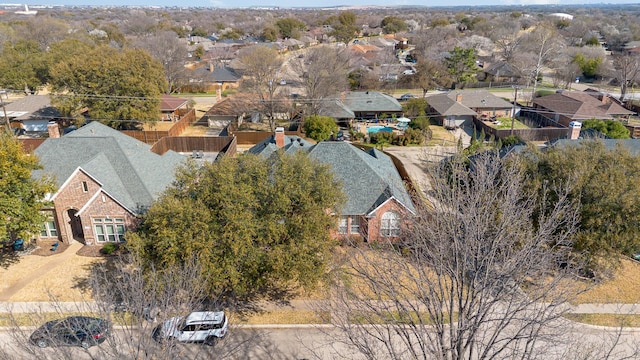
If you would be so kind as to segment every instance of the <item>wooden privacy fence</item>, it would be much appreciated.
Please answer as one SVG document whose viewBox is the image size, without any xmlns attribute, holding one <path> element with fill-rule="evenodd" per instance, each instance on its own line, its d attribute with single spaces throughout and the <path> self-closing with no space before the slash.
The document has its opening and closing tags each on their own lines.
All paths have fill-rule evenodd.
<svg viewBox="0 0 640 360">
<path fill-rule="evenodd" d="M 170 150 L 177 152 L 186 153 L 196 151 L 201 151 L 209 153 L 215 152 L 220 153 L 224 153 L 230 156 L 235 156 L 237 151 L 236 140 L 233 136 L 217 137 L 203 137 L 195 136 L 189 137 L 185 136 L 175 137 L 168 136 L 162 138 L 152 146 L 151 150 L 156 153 L 161 155 Z"/>
<path fill-rule="evenodd" d="M 482 130 L 488 135 L 492 135 L 497 139 L 508 137 L 513 134 L 524 141 L 548 141 L 568 137 L 570 130 L 552 119 L 536 111 L 529 109 L 523 107 L 520 111 L 520 116 L 525 119 L 521 121 L 531 128 L 527 129 L 514 129 L 512 134 L 511 129 L 497 129 L 474 117 L 473 121 L 478 133 Z"/>
<path fill-rule="evenodd" d="M 473 121 L 478 133 L 483 129 L 485 134 L 490 136 L 492 135 L 497 139 L 505 138 L 513 134 L 524 141 L 548 141 L 567 137 L 569 133 L 569 128 L 563 128 L 549 127 L 541 128 L 519 129 L 514 129 L 512 134 L 511 129 L 497 129 L 474 117 Z"/>
<path fill-rule="evenodd" d="M 178 111 L 180 118 L 168 131 L 148 130 L 122 130 L 123 133 L 136 139 L 151 145 L 157 142 L 164 137 L 173 136 L 178 136 L 189 126 L 196 121 L 195 113 L 195 109 L 189 109 L 185 110 L 179 109 Z"/>
</svg>

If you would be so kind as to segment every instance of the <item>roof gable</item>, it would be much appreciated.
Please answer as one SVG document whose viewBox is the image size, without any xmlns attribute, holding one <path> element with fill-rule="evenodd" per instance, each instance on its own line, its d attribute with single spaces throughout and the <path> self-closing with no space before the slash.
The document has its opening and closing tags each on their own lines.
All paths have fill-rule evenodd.
<svg viewBox="0 0 640 360">
<path fill-rule="evenodd" d="M 346 215 L 363 215 L 368 214 L 391 197 L 395 198 L 408 209 L 413 212 L 414 208 L 409 195 L 405 188 L 401 178 L 391 160 L 386 154 L 374 149 L 364 151 L 346 142 L 337 142 L 326 141 L 315 144 L 308 154 L 321 162 L 330 165 L 336 176 L 343 185 L 343 189 L 347 197 L 347 201 L 342 212 Z"/>
<path fill-rule="evenodd" d="M 38 178 L 44 173 L 52 174 L 60 186 L 79 168 L 102 184 L 104 190 L 129 209 L 136 211 L 143 212 L 174 179 L 175 169 L 187 159 L 183 156 L 171 151 L 161 155 L 153 153 L 148 145 L 97 122 L 93 122 L 60 138 L 49 138 L 34 151 L 44 168 L 33 172 L 32 176 Z"/>
</svg>

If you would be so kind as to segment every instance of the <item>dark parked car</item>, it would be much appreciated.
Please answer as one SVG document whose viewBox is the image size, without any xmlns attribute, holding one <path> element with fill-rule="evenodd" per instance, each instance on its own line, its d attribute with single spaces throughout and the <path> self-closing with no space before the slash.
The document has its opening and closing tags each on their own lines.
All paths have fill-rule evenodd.
<svg viewBox="0 0 640 360">
<path fill-rule="evenodd" d="M 74 316 L 47 322 L 35 331 L 30 338 L 31 343 L 42 348 L 49 346 L 58 346 L 62 345 L 75 346 L 79 346 L 87 348 L 104 342 L 109 332 L 109 323 L 105 320 L 98 318 L 82 316 Z"/>
<path fill-rule="evenodd" d="M 412 94 L 408 94 L 410 93 L 407 94 L 403 94 L 400 98 L 401 101 L 406 101 L 410 99 L 416 98 L 416 96 Z"/>
</svg>

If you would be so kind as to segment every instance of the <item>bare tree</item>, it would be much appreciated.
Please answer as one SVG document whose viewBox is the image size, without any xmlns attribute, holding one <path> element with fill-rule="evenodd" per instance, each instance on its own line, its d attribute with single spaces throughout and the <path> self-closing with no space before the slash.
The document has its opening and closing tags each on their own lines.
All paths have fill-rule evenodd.
<svg viewBox="0 0 640 360">
<path fill-rule="evenodd" d="M 187 52 L 187 48 L 186 44 L 180 40 L 175 32 L 171 31 L 161 31 L 150 36 L 139 38 L 136 42 L 136 47 L 145 49 L 155 58 L 162 63 L 168 84 L 168 92 L 171 93 L 178 90 L 186 81 L 184 62 Z"/>
<path fill-rule="evenodd" d="M 283 60 L 275 50 L 262 45 L 258 45 L 247 48 L 241 50 L 238 57 L 244 66 L 244 73 L 245 79 L 242 85 L 258 97 L 260 106 L 263 110 L 268 119 L 271 130 L 275 130 L 276 96 L 276 92 L 278 85 L 278 78 L 283 64 Z"/>
<path fill-rule="evenodd" d="M 531 74 L 530 80 L 533 84 L 532 97 L 535 96 L 538 83 L 538 79 L 542 71 L 543 67 L 547 65 L 563 47 L 562 43 L 559 40 L 554 28 L 548 24 L 541 24 L 531 33 L 525 46 L 532 55 L 532 62 L 530 70 L 525 72 Z"/>
<path fill-rule="evenodd" d="M 630 85 L 632 86 L 635 82 L 637 82 L 640 76 L 640 59 L 637 55 L 623 54 L 617 54 L 613 56 L 613 69 L 614 75 L 619 82 L 621 93 L 620 100 L 623 101 Z"/>
<path fill-rule="evenodd" d="M 36 41 L 39 47 L 42 51 L 47 51 L 48 46 L 69 37 L 69 25 L 61 20 L 47 16 L 45 17 L 29 18 L 25 21 L 14 24 L 15 29 L 15 33 L 18 38 Z"/>
<path fill-rule="evenodd" d="M 509 20 L 500 24 L 491 32 L 490 36 L 498 50 L 499 54 L 503 61 L 509 62 L 517 52 L 523 37 L 520 33 L 520 22 L 513 20 Z"/>
<path fill-rule="evenodd" d="M 291 68 L 301 80 L 303 88 L 305 92 L 305 96 L 309 101 L 311 114 L 317 114 L 320 108 L 321 103 L 321 99 L 347 89 L 348 85 L 347 78 L 348 63 L 349 59 L 346 53 L 346 50 L 330 46 L 321 46 L 323 45 L 309 49 L 306 53 L 303 58 L 297 58 L 291 61 Z"/>
<path fill-rule="evenodd" d="M 405 234 L 406 241 L 380 251 L 356 250 L 344 258 L 344 272 L 338 272 L 330 309 L 332 321 L 342 332 L 336 339 L 354 345 L 367 359 L 511 359 L 554 358 L 545 351 L 547 343 L 557 344 L 561 341 L 564 321 L 562 317 L 569 309 L 567 301 L 579 290 L 567 281 L 573 274 L 565 259 L 577 221 L 576 206 L 566 199 L 567 187 L 560 185 L 549 194 L 559 199 L 556 206 L 544 212 L 537 211 L 546 198 L 525 187 L 517 159 L 507 162 L 498 158 L 497 154 L 477 156 L 470 171 L 458 159 L 431 171 L 433 210 L 421 212 Z"/>
</svg>

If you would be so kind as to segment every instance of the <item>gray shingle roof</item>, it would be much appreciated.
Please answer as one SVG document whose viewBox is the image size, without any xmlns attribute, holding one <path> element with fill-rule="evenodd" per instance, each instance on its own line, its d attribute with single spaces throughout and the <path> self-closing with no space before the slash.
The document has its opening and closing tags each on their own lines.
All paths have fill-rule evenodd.
<svg viewBox="0 0 640 360">
<path fill-rule="evenodd" d="M 323 116 L 328 116 L 332 117 L 336 119 L 353 119 L 355 116 L 354 112 L 347 108 L 343 103 L 336 99 L 329 99 L 322 102 L 321 106 L 319 110 L 319 114 Z"/>
<path fill-rule="evenodd" d="M 400 112 L 403 110 L 401 104 L 393 97 L 383 93 L 372 91 L 367 91 L 365 92 L 346 92 L 325 98 L 323 101 L 328 101 L 337 100 L 342 103 L 345 107 L 353 112 Z"/>
<path fill-rule="evenodd" d="M 273 135 L 271 135 L 259 143 L 250 148 L 247 152 L 254 154 L 261 155 L 265 157 L 269 157 L 278 150 L 278 148 L 275 143 L 275 139 Z M 302 138 L 298 136 L 289 135 L 285 135 L 285 142 L 284 151 L 287 153 L 293 153 L 301 149 L 308 150 L 313 146 L 313 144 Z"/>
<path fill-rule="evenodd" d="M 192 70 L 190 70 L 191 77 L 195 79 L 201 79 L 208 82 L 238 82 L 242 77 L 232 69 L 228 67 L 216 67 L 213 65 L 208 65 L 206 66 L 202 66 Z M 210 67 L 213 67 L 213 71 L 211 71 Z"/>
<path fill-rule="evenodd" d="M 428 104 L 441 115 L 478 115 L 473 109 L 503 109 L 512 108 L 512 104 L 496 96 L 485 90 L 470 90 L 460 91 L 456 90 L 443 94 L 439 94 L 433 95 L 427 98 Z M 460 101 L 455 100 L 460 96 Z"/>
<path fill-rule="evenodd" d="M 176 168 L 187 159 L 181 155 L 170 150 L 162 156 L 151 152 L 150 146 L 97 122 L 93 122 L 60 138 L 49 138 L 34 151 L 45 169 L 32 172 L 32 177 L 40 177 L 43 172 L 54 175 L 58 186 L 62 185 L 77 168 L 81 168 L 103 185 L 103 189 L 130 210 L 139 213 L 144 212 L 164 189 L 173 182 Z"/>
<path fill-rule="evenodd" d="M 427 100 L 429 106 L 435 110 L 439 115 L 444 116 L 450 116 L 477 115 L 476 112 L 461 104 L 451 99 L 444 94 L 430 96 Z"/>
<path fill-rule="evenodd" d="M 337 142 L 325 141 L 314 145 L 309 154 L 312 158 L 330 165 L 336 176 L 343 184 L 343 190 L 347 196 L 347 201 L 342 211 L 342 215 L 365 215 L 370 213 L 383 203 L 393 197 L 411 211 L 415 211 L 412 201 L 390 157 L 376 149 L 372 149 L 366 152 L 346 142 Z"/>
<path fill-rule="evenodd" d="M 313 145 L 296 136 L 286 136 L 284 150 L 289 153 L 301 150 L 308 151 L 311 157 L 323 163 L 330 165 L 337 178 L 343 185 L 343 190 L 347 196 L 347 201 L 342 211 L 342 215 L 368 215 L 386 201 L 393 197 L 410 211 L 415 212 L 414 206 L 401 178 L 390 157 L 375 149 L 364 151 L 346 142 L 324 141 Z M 267 157 L 272 155 L 278 149 L 272 136 L 248 150 L 251 154 L 257 154 Z"/>
</svg>

